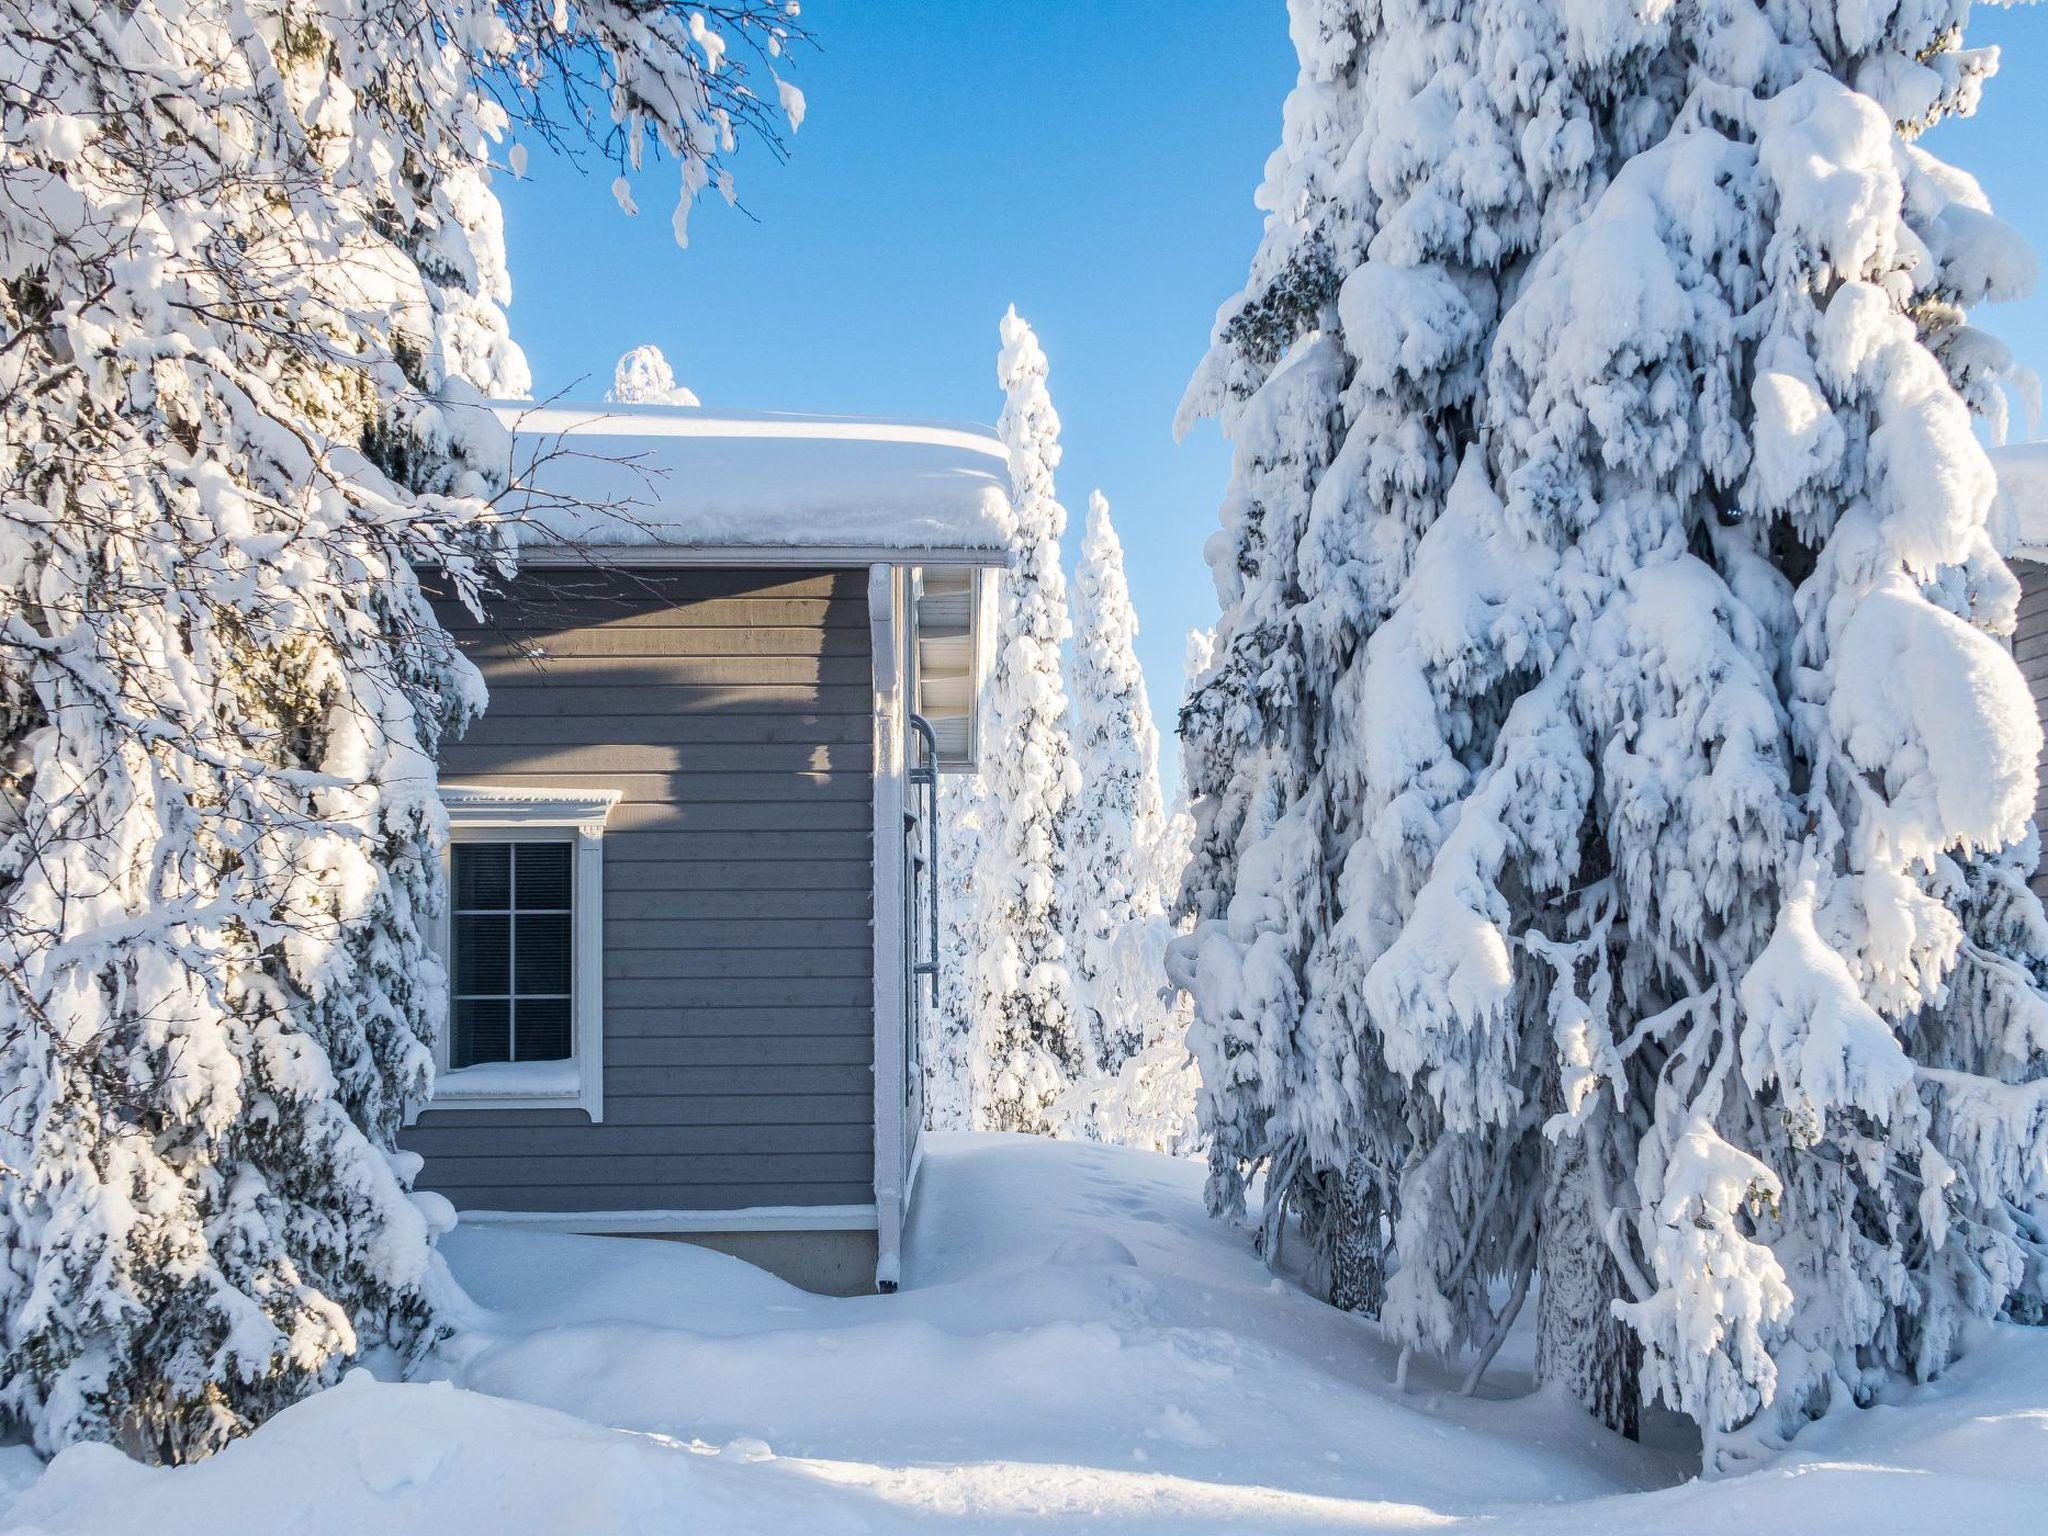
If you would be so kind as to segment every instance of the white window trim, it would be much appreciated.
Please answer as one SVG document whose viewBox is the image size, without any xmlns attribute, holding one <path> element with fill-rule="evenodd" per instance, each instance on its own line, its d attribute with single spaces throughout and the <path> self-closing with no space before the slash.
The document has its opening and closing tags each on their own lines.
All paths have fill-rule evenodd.
<svg viewBox="0 0 2048 1536">
<path fill-rule="evenodd" d="M 464 1087 L 465 1071 L 448 1067 L 448 1032 L 445 1019 L 435 1041 L 436 1080 L 429 1109 L 436 1112 L 520 1109 L 581 1109 L 594 1124 L 602 1121 L 603 1042 L 603 838 L 606 820 L 621 791 L 443 784 L 439 792 L 448 817 L 450 843 L 552 835 L 572 845 L 573 881 L 571 1030 L 574 1081 L 564 1087 L 559 1063 L 533 1063 L 536 1078 L 554 1078 L 552 1085 L 529 1092 L 506 1088 L 506 1078 L 517 1074 L 519 1064 L 488 1064 L 489 1087 Z M 452 954 L 446 912 L 437 925 L 436 945 L 446 967 Z"/>
</svg>

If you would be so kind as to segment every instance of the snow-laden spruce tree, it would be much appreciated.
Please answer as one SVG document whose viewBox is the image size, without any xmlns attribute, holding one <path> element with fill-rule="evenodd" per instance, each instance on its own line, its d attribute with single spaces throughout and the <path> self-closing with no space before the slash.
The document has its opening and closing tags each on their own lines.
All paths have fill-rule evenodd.
<svg viewBox="0 0 2048 1536">
<path fill-rule="evenodd" d="M 501 311 L 508 294 L 489 154 L 508 123 L 499 99 L 533 102 L 565 80 L 609 79 L 622 153 L 656 141 L 707 178 L 727 131 L 762 112 L 700 17 L 622 0 L 477 12 L 444 4 L 342 10 L 141 0 L 117 7 L 59 4 L 12 10 L 0 36 L 0 1090 L 0 1421 L 44 1450 L 94 1437 L 167 1462 L 206 1454 L 382 1342 L 407 1352 L 433 1336 L 440 1202 L 408 1194 L 416 1161 L 393 1150 L 401 1117 L 426 1094 L 445 981 L 426 939 L 444 823 L 434 792 L 434 748 L 480 705 L 481 688 L 436 625 L 413 572 L 432 566 L 473 601 L 500 559 L 487 511 L 510 455 L 478 393 L 527 387 Z M 735 34 L 776 40 L 780 6 L 726 9 Z"/>
<path fill-rule="evenodd" d="M 1159 740 L 1135 647 L 1138 625 L 1124 568 L 1124 554 L 1104 496 L 1093 492 L 1074 582 L 1070 686 L 1073 752 L 1080 779 L 1073 820 L 1066 905 L 1076 1004 L 1089 1076 L 1073 1085 L 1067 1118 L 1078 1132 L 1103 1141 L 1174 1151 L 1191 1131 L 1193 1075 L 1185 1044 L 1185 1003 L 1166 987 L 1162 957 L 1172 932 L 1165 906 L 1177 892 L 1178 869 L 1164 869 L 1169 831 L 1159 781 Z"/>
<path fill-rule="evenodd" d="M 620 357 L 615 365 L 614 382 L 604 398 L 611 403 L 698 406 L 700 402 L 696 394 L 678 382 L 671 366 L 660 348 L 650 343 L 632 348 Z"/>
<path fill-rule="evenodd" d="M 1972 103 L 1992 60 L 1958 47 L 1965 6 L 1874 16 L 1831 6 L 1587 14 L 1470 5 L 1449 25 L 1361 13 L 1354 28 L 1305 5 L 1295 12 L 1304 61 L 1253 289 L 1226 311 L 1195 402 L 1222 408 L 1240 467 L 1213 556 L 1225 602 L 1217 662 L 1186 714 L 1200 840 L 1190 894 L 1205 923 L 1174 957 L 1196 1000 L 1221 1200 L 1259 1163 L 1304 1221 L 1341 1299 L 1377 1303 L 1398 1338 L 1484 1361 L 1534 1288 L 1541 1371 L 1624 1427 L 1652 1394 L 1701 1422 L 1714 1466 L 1895 1378 L 1939 1372 L 1971 1320 L 2041 1307 L 2048 1133 L 2048 929 L 2026 885 L 2038 724 L 2007 652 L 2015 586 L 1984 533 L 1993 485 L 1968 409 L 1992 403 L 2002 350 L 1963 323 L 1968 306 L 2023 290 L 2033 263 L 1972 183 L 1912 142 L 1916 130 Z M 1262 326 L 1308 228 L 1365 235 L 1287 325 Z M 1495 41 L 1519 33 L 1530 72 L 1516 91 L 1470 94 Z M 1530 219 L 1480 218 L 1520 186 Z M 1505 139 L 1477 132 L 1507 110 L 1526 115 Z"/>
<path fill-rule="evenodd" d="M 1092 492 L 1074 585 L 1070 662 L 1071 740 L 1080 786 L 1074 803 L 1067 900 L 1073 940 L 1071 965 L 1090 1057 L 1111 1072 L 1145 1042 L 1157 1006 L 1124 993 L 1108 970 L 1109 948 L 1126 928 L 1161 917 L 1165 903 L 1151 859 L 1164 831 L 1165 814 L 1158 773 L 1159 739 L 1135 650 L 1138 625 L 1125 574 L 1123 552 L 1105 496 Z"/>
<path fill-rule="evenodd" d="M 1078 775 L 1069 736 L 1060 652 L 1070 625 L 1059 545 L 1067 515 L 1056 497 L 1054 474 L 1060 458 L 1059 421 L 1047 389 L 1047 360 L 1033 332 L 1012 308 L 1002 319 L 997 374 L 1006 399 L 997 429 L 1008 450 L 1016 564 L 999 579 L 992 667 L 983 691 L 983 752 L 970 851 L 955 841 L 944 863 L 973 870 L 964 915 L 949 947 L 965 965 L 969 990 L 950 1036 L 965 1053 L 971 1127 L 1050 1133 L 1063 1129 L 1056 1108 L 1067 1085 L 1091 1072 L 1070 972 L 1066 896 Z M 953 824 L 965 824 L 954 801 Z"/>
<path fill-rule="evenodd" d="M 1197 823 L 1184 905 L 1204 926 L 1176 951 L 1175 974 L 1195 995 L 1215 1207 L 1236 1208 L 1253 1168 L 1266 1167 L 1265 1242 L 1276 1243 L 1287 1211 L 1300 1216 L 1317 1259 L 1310 1277 L 1341 1305 L 1376 1307 L 1383 1289 L 1394 1178 L 1409 1151 L 1404 1089 L 1386 1073 L 1362 1007 L 1364 964 L 1338 920 L 1350 911 L 1339 882 L 1364 828 L 1367 754 L 1389 746 L 1360 694 L 1362 641 L 1391 612 L 1421 533 L 1436 519 L 1472 425 L 1486 346 L 1501 305 L 1528 257 L 1670 113 L 1653 39 L 1603 39 L 1596 56 L 1574 47 L 1580 20 L 1534 0 L 1454 6 L 1428 15 L 1334 0 L 1294 0 L 1289 20 L 1302 67 L 1258 198 L 1269 218 L 1246 288 L 1224 306 L 1180 418 L 1218 415 L 1236 450 L 1232 485 L 1207 551 L 1221 603 L 1213 664 L 1183 708 L 1184 772 Z M 1496 1267 L 1482 1243 L 1475 1285 Z"/>
</svg>

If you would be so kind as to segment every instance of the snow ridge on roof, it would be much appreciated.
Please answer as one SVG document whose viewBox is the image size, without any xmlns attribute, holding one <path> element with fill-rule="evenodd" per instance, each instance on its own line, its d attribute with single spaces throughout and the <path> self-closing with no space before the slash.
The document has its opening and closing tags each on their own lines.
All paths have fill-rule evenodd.
<svg viewBox="0 0 2048 1536">
<path fill-rule="evenodd" d="M 953 554 L 999 561 L 1007 549 L 1011 524 L 1007 452 L 989 429 L 961 424 L 759 412 L 710 412 L 690 407 L 497 402 L 493 408 L 512 437 L 513 472 L 522 489 L 507 504 L 528 550 L 550 544 L 585 548 L 790 549 Z"/>
</svg>

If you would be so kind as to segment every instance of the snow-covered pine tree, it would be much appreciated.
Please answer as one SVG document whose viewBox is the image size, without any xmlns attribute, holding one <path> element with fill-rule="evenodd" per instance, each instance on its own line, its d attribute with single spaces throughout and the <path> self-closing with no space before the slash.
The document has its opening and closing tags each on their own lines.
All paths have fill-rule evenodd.
<svg viewBox="0 0 2048 1536">
<path fill-rule="evenodd" d="M 1178 886 L 1178 867 L 1165 869 L 1169 831 L 1159 784 L 1159 740 L 1135 648 L 1137 618 L 1130 599 L 1122 549 L 1105 497 L 1093 493 L 1074 584 L 1073 644 L 1070 652 L 1073 749 L 1081 786 L 1075 802 L 1067 899 L 1075 994 L 1091 1074 L 1073 1084 L 1064 1118 L 1077 1133 L 1104 1141 L 1175 1152 L 1191 1135 L 1194 1080 L 1185 1042 L 1187 1010 L 1179 996 L 1166 988 L 1162 956 L 1172 933 L 1165 905 Z"/>
<path fill-rule="evenodd" d="M 1241 466 L 1213 558 L 1226 604 L 1218 664 L 1186 714 L 1201 840 L 1191 895 L 1207 921 L 1174 961 L 1196 996 L 1221 1190 L 1264 1160 L 1341 1288 L 1347 1262 L 1392 1278 L 1383 1315 L 1408 1343 L 1487 1356 L 1534 1284 L 1541 1370 L 1624 1427 L 1651 1393 L 1700 1421 L 1714 1466 L 1888 1380 L 1939 1372 L 1970 1319 L 2041 1308 L 2048 1129 L 2048 928 L 2024 884 L 2038 724 L 2008 654 L 2014 586 L 1984 532 L 1992 479 L 1968 422 L 2001 350 L 1963 323 L 1968 306 L 2024 289 L 2033 263 L 1968 179 L 1911 142 L 1920 127 L 1971 105 L 1993 61 L 1959 47 L 1966 6 L 1870 18 L 1835 6 L 1558 16 L 1514 5 L 1467 7 L 1450 21 L 1296 7 L 1305 70 L 1269 191 L 1268 249 L 1198 379 L 1197 402 L 1221 405 Z M 1366 231 L 1317 308 L 1260 342 L 1307 229 Z M 1359 172 L 1331 198 L 1364 220 L 1344 226 L 1294 179 L 1348 80 L 1371 105 L 1358 138 L 1325 162 Z M 1389 1207 L 1390 1224 L 1323 1220 L 1304 1168 Z M 1513 91 L 1468 91 L 1517 51 L 1531 68 Z M 1300 380 L 1311 367 L 1348 377 L 1343 397 Z M 1480 217 L 1505 191 L 1528 218 Z"/>
<path fill-rule="evenodd" d="M 505 271 L 488 155 L 507 123 L 497 95 L 533 101 L 565 77 L 612 80 L 621 150 L 658 141 L 705 180 L 727 129 L 763 112 L 700 18 L 624 0 L 476 13 L 439 3 L 354 11 L 142 0 L 116 8 L 64 3 L 11 13 L 0 39 L 0 971 L 0 1420 L 44 1450 L 94 1437 L 167 1462 L 206 1454 L 382 1342 L 407 1351 L 432 1336 L 439 1201 L 408 1195 L 414 1163 L 393 1149 L 402 1114 L 425 1095 L 444 982 L 423 931 L 437 900 L 436 742 L 479 706 L 478 682 L 440 633 L 413 573 L 432 566 L 473 601 L 500 560 L 487 504 L 509 455 L 478 390 L 522 391 L 526 370 L 504 327 Z M 723 12 L 737 33 L 780 46 L 782 6 L 741 4 Z"/>
<path fill-rule="evenodd" d="M 701 402 L 693 391 L 677 382 L 671 366 L 659 347 L 647 343 L 633 348 L 619 358 L 615 367 L 614 381 L 605 398 L 611 403 L 697 406 Z"/>
<path fill-rule="evenodd" d="M 1011 308 L 1001 321 L 998 380 L 1006 396 L 998 427 L 1010 461 L 1016 564 L 1000 579 L 992 669 L 983 693 L 984 752 L 977 791 L 977 838 L 967 912 L 956 938 L 965 955 L 971 991 L 964 1009 L 970 1124 L 975 1128 L 1050 1133 L 1061 1129 L 1055 1109 L 1067 1085 L 1093 1069 L 1081 1032 L 1068 957 L 1065 902 L 1078 776 L 1068 733 L 1060 651 L 1070 627 L 1059 543 L 1067 517 L 1055 494 L 1054 473 L 1060 458 L 1059 421 L 1047 389 L 1047 361 L 1033 331 Z M 944 862 L 958 868 L 962 855 L 956 846 Z"/>
<path fill-rule="evenodd" d="M 1269 219 L 1245 289 L 1225 305 L 1180 417 L 1218 416 L 1236 451 L 1232 485 L 1207 551 L 1221 601 L 1214 665 L 1183 709 L 1185 776 L 1197 826 L 1184 901 L 1202 926 L 1175 950 L 1174 975 L 1194 992 L 1211 1150 L 1211 1203 L 1236 1208 L 1252 1168 L 1266 1166 L 1265 1241 L 1277 1242 L 1285 1212 L 1299 1214 L 1317 1258 L 1311 1277 L 1342 1305 L 1375 1307 L 1381 1297 L 1395 1173 L 1409 1153 L 1406 1096 L 1385 1072 L 1363 1013 L 1362 978 L 1383 933 L 1376 891 L 1341 889 L 1364 826 L 1372 755 L 1397 749 L 1362 693 L 1362 642 L 1390 613 L 1422 533 L 1437 517 L 1473 419 L 1486 339 L 1526 256 L 1597 187 L 1615 158 L 1664 118 L 1646 44 L 1587 61 L 1567 48 L 1568 17 L 1533 0 L 1467 5 L 1427 15 L 1336 0 L 1293 0 L 1289 17 L 1301 67 L 1259 198 Z M 1472 1279 L 1481 1291 L 1495 1255 L 1481 1250 Z"/>
<path fill-rule="evenodd" d="M 1072 819 L 1067 900 L 1075 990 L 1091 1055 L 1100 1069 L 1112 1073 L 1156 1031 L 1158 981 L 1146 982 L 1137 996 L 1110 969 L 1110 949 L 1124 929 L 1160 918 L 1165 906 L 1149 857 L 1163 835 L 1165 818 L 1158 773 L 1159 740 L 1135 649 L 1138 622 L 1130 598 L 1122 551 L 1105 496 L 1093 492 L 1074 585 L 1070 688 L 1072 746 L 1080 784 Z"/>
</svg>

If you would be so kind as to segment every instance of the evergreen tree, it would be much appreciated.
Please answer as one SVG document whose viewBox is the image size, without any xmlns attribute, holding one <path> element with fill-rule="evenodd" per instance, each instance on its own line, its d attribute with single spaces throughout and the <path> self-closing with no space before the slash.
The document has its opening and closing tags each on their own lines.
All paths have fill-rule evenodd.
<svg viewBox="0 0 2048 1536">
<path fill-rule="evenodd" d="M 205 1455 L 382 1342 L 407 1352 L 433 1337 L 442 1200 L 408 1194 L 417 1161 L 394 1150 L 402 1115 L 425 1097 L 446 982 L 427 942 L 444 821 L 434 791 L 434 749 L 482 704 L 479 682 L 436 625 L 413 572 L 432 566 L 473 603 L 505 554 L 487 513 L 511 454 L 478 392 L 519 393 L 527 379 L 501 313 L 508 293 L 488 155 L 508 124 L 500 98 L 532 103 L 559 85 L 609 81 L 622 152 L 658 142 L 702 185 L 727 129 L 764 120 L 716 34 L 681 9 L 620 1 L 474 12 L 439 3 L 360 10 L 141 1 L 15 7 L 0 40 L 0 1015 L 0 1419 L 44 1450 L 95 1437 L 162 1461 Z M 780 48 L 782 7 L 746 4 L 724 11 L 732 34 Z"/>
<path fill-rule="evenodd" d="M 1137 624 L 1124 571 L 1123 552 L 1104 496 L 1093 492 L 1075 583 L 1071 681 L 1073 751 L 1081 785 L 1073 817 L 1068 907 L 1073 929 L 1073 971 L 1093 1065 L 1111 1074 L 1155 1033 L 1157 983 L 1145 978 L 1134 996 L 1109 967 L 1111 946 L 1128 927 L 1160 919 L 1165 906 L 1152 859 L 1164 832 L 1164 808 L 1158 780 L 1158 736 L 1135 651 Z"/>
<path fill-rule="evenodd" d="M 1269 230 L 1248 291 L 1226 308 L 1191 402 L 1221 411 L 1239 463 L 1212 557 L 1224 606 L 1218 661 L 1184 715 L 1199 841 L 1187 896 L 1203 923 L 1173 957 L 1196 1002 L 1217 1203 L 1268 1169 L 1269 1228 L 1297 1209 L 1336 1300 L 1376 1306 L 1406 1343 L 1488 1359 L 1530 1289 L 1539 1293 L 1539 1368 L 1623 1428 L 1652 1395 L 1701 1422 L 1715 1466 L 1833 1406 L 1942 1369 L 1969 1320 L 2042 1304 L 2048 930 L 2025 883 L 2039 726 L 2007 653 L 2015 587 L 1984 533 L 1992 478 L 1968 423 L 1999 350 L 1963 322 L 1967 307 L 2022 290 L 2033 265 L 1969 180 L 1911 142 L 1921 127 L 1971 105 L 1992 60 L 1958 46 L 1966 6 L 1868 18 L 1832 7 L 1565 15 L 1527 4 L 1471 4 L 1448 18 L 1297 4 L 1303 70 L 1265 193 Z"/>
<path fill-rule="evenodd" d="M 1135 648 L 1138 625 L 1125 578 L 1123 552 L 1104 497 L 1093 493 L 1075 583 L 1072 664 L 1073 739 L 1080 784 L 1073 829 L 1068 904 L 1076 997 L 1082 1013 L 1090 1071 L 1068 1092 L 1066 1119 L 1078 1133 L 1107 1142 L 1176 1153 L 1193 1135 L 1193 1068 L 1184 1042 L 1188 1009 L 1165 984 L 1163 952 L 1173 933 L 1165 908 L 1180 879 L 1159 785 L 1159 741 Z"/>
<path fill-rule="evenodd" d="M 960 932 L 970 987 L 960 1039 L 966 1053 L 970 1124 L 975 1128 L 1051 1133 L 1062 1129 L 1056 1108 L 1067 1085 L 1092 1071 L 1077 1016 L 1067 945 L 1070 924 L 1065 905 L 1078 775 L 1067 731 L 1067 702 L 1061 674 L 1061 650 L 1069 625 L 1059 543 L 1067 517 L 1055 494 L 1059 421 L 1046 386 L 1047 361 L 1030 327 L 1011 309 L 1002 320 L 998 380 L 1007 397 L 998 428 L 1009 454 L 1016 563 L 1000 580 L 993 663 L 983 696 L 985 754 L 981 766 L 971 892 Z M 957 847 L 946 861 L 957 868 L 964 862 Z"/>
<path fill-rule="evenodd" d="M 701 402 L 693 391 L 678 383 L 670 365 L 659 347 L 648 344 L 636 347 L 621 356 L 615 366 L 614 381 L 606 396 L 607 402 L 627 404 L 658 404 L 696 407 Z"/>
<path fill-rule="evenodd" d="M 1376 892 L 1341 889 L 1367 818 L 1373 760 L 1401 738 L 1365 716 L 1394 706 L 1362 695 L 1361 648 L 1402 589 L 1419 535 L 1434 521 L 1471 428 L 1487 339 L 1504 297 L 1547 232 L 1566 222 L 1629 146 L 1668 115 L 1646 43 L 1615 43 L 1595 61 L 1566 46 L 1567 17 L 1531 0 L 1455 7 L 1442 15 L 1364 7 L 1347 0 L 1295 0 L 1289 11 L 1301 68 L 1259 198 L 1269 217 L 1246 289 L 1224 306 L 1180 418 L 1217 415 L 1235 447 L 1233 482 L 1207 550 L 1221 605 L 1214 664 L 1183 710 L 1185 777 L 1197 824 L 1183 903 L 1203 927 L 1178 949 L 1174 973 L 1195 995 L 1215 1209 L 1237 1209 L 1252 1169 L 1267 1168 L 1264 1242 L 1277 1243 L 1286 1212 L 1298 1214 L 1315 1251 L 1311 1279 L 1343 1306 L 1378 1306 L 1387 1266 L 1394 1174 L 1409 1153 L 1406 1096 L 1385 1072 L 1361 997 L 1372 950 L 1385 940 Z M 1471 1281 L 1482 1295 L 1497 1257 L 1482 1247 Z"/>
</svg>

